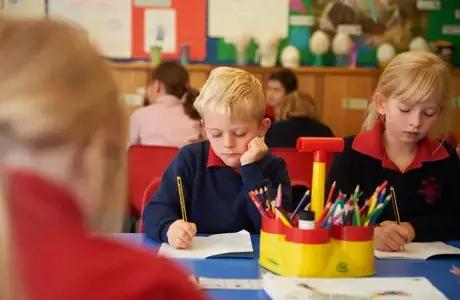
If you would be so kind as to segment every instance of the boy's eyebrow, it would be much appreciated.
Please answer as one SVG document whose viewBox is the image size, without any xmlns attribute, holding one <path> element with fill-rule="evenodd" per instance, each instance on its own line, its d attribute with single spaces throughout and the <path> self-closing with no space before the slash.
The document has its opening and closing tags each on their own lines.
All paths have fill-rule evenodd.
<svg viewBox="0 0 460 300">
<path fill-rule="evenodd" d="M 238 127 L 230 129 L 233 131 L 234 130 L 247 130 L 247 128 L 245 127 Z M 210 127 L 206 128 L 209 130 L 222 131 L 222 129 L 214 128 Z"/>
</svg>

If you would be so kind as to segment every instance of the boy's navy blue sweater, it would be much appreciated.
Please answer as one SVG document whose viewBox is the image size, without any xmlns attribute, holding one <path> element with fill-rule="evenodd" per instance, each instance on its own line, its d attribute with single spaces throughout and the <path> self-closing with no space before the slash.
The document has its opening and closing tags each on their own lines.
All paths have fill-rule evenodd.
<svg viewBox="0 0 460 300">
<path fill-rule="evenodd" d="M 291 195 L 291 188 L 286 166 L 284 160 L 269 153 L 260 161 L 243 166 L 236 170 L 226 166 L 212 150 L 208 141 L 204 141 L 182 147 L 163 175 L 159 189 L 144 209 L 143 214 L 144 229 L 147 237 L 167 243 L 167 232 L 171 224 L 177 220 L 182 218 L 176 181 L 177 175 L 182 178 L 188 221 L 196 224 L 198 233 L 221 233 L 236 232 L 244 229 L 252 233 L 259 233 L 261 225 L 261 215 L 248 196 L 249 191 L 268 185 L 275 191 L 278 184 L 282 184 L 283 196 L 283 207 L 290 207 Z"/>
<path fill-rule="evenodd" d="M 460 217 L 460 194 L 459 190 L 460 178 L 460 162 L 455 150 L 451 145 L 441 143 L 434 139 L 426 138 L 419 142 L 418 151 L 414 159 L 404 172 L 400 171 L 396 165 L 386 156 L 386 152 L 382 142 L 382 125 L 379 121 L 374 128 L 353 137 L 345 138 L 344 152 L 336 155 L 329 171 L 327 184 L 329 189 L 333 181 L 337 181 L 337 188 L 349 196 L 358 184 L 364 195 L 360 198 L 360 205 L 372 195 L 378 185 L 387 180 L 390 186 L 394 187 L 398 204 L 401 221 L 408 222 L 414 227 L 416 235 L 415 241 L 442 241 L 456 239 L 460 239 L 460 227 L 457 221 Z M 378 221 L 395 220 L 392 205 L 388 205 L 381 215 Z"/>
</svg>

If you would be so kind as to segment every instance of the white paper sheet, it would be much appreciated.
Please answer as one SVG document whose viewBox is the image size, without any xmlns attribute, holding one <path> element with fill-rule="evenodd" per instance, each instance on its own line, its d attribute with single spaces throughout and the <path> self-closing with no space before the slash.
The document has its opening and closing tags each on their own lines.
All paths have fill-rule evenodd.
<svg viewBox="0 0 460 300">
<path fill-rule="evenodd" d="M 211 37 L 219 37 L 228 38 L 243 33 L 252 37 L 258 37 L 270 34 L 283 38 L 288 36 L 289 14 L 289 0 L 208 0 L 208 35 Z"/>
<path fill-rule="evenodd" d="M 163 53 L 176 53 L 176 13 L 175 9 L 146 9 L 144 13 L 144 51 L 150 54 L 150 48 L 153 46 L 161 45 Z M 157 39 L 158 35 L 163 40 L 159 42 Z"/>
<path fill-rule="evenodd" d="M 446 244 L 441 242 L 432 242 L 428 243 L 410 243 L 404 246 L 404 251 L 394 252 L 385 252 L 377 250 L 374 251 L 377 258 L 388 259 L 416 259 L 425 260 L 433 256 L 440 255 L 460 255 L 460 249 Z"/>
<path fill-rule="evenodd" d="M 205 258 L 217 255 L 231 253 L 236 253 L 253 252 L 253 249 L 249 233 L 244 230 L 236 233 L 217 234 L 206 237 L 198 236 L 194 238 L 192 248 L 188 249 L 176 249 L 168 244 L 164 243 L 161 246 L 159 250 L 158 255 L 174 258 L 197 259 L 205 259 Z"/>
<path fill-rule="evenodd" d="M 258 290 L 262 289 L 262 281 L 259 279 L 239 279 L 215 278 L 199 277 L 199 284 L 202 289 L 211 290 L 221 290 L 219 289 L 228 290 Z"/>
<path fill-rule="evenodd" d="M 448 299 L 425 278 L 421 277 L 397 278 L 364 278 L 342 279 L 301 279 L 280 277 L 266 273 L 263 277 L 263 287 L 266 293 L 274 300 L 309 300 L 318 299 L 325 300 L 329 299 L 342 300 L 370 300 L 374 299 L 389 300 L 446 300 Z M 403 292 L 406 295 L 383 295 L 376 297 L 376 294 L 391 291 Z M 307 286 L 316 290 L 312 292 Z"/>
<path fill-rule="evenodd" d="M 132 43 L 131 26 L 131 0 L 48 0 L 48 16 L 67 20 L 80 26 L 88 33 L 88 37 L 97 45 L 99 49 L 105 56 L 113 58 L 132 58 L 131 47 Z"/>
</svg>

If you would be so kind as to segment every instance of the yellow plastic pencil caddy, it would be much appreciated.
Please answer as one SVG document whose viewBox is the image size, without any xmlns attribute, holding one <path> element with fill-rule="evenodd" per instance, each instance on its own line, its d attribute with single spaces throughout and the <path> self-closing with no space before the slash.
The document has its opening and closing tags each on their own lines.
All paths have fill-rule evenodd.
<svg viewBox="0 0 460 300">
<path fill-rule="evenodd" d="M 330 278 L 361 277 L 375 275 L 373 233 L 373 227 L 333 226 L 328 229 L 323 228 L 311 230 L 304 230 L 296 228 L 289 228 L 283 225 L 281 221 L 263 216 L 262 221 L 262 226 L 260 238 L 260 253 L 259 264 L 269 271 L 284 276 Z"/>
</svg>

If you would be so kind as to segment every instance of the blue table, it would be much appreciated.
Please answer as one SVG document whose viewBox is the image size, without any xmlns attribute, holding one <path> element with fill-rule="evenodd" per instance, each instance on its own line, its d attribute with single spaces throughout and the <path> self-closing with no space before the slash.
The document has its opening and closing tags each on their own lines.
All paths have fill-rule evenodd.
<svg viewBox="0 0 460 300">
<path fill-rule="evenodd" d="M 460 278 L 453 275 L 450 271 L 453 264 L 460 266 L 460 257 L 455 257 L 452 256 L 430 259 L 426 261 L 402 260 L 376 260 L 376 277 L 426 277 L 441 291 L 450 299 L 460 299 Z M 252 279 L 260 278 L 260 268 L 256 258 L 251 259 L 245 258 L 213 258 L 202 260 L 182 260 L 179 262 L 183 265 L 198 277 L 225 278 Z M 218 290 L 213 290 L 208 293 L 215 299 L 269 299 L 263 291 Z M 141 234 L 114 234 L 114 238 L 119 239 L 130 244 L 137 245 L 150 249 L 154 254 L 158 250 L 159 244 L 146 238 Z M 259 252 L 259 236 L 255 235 L 251 237 L 256 257 Z M 460 248 L 460 241 L 448 243 Z"/>
</svg>

